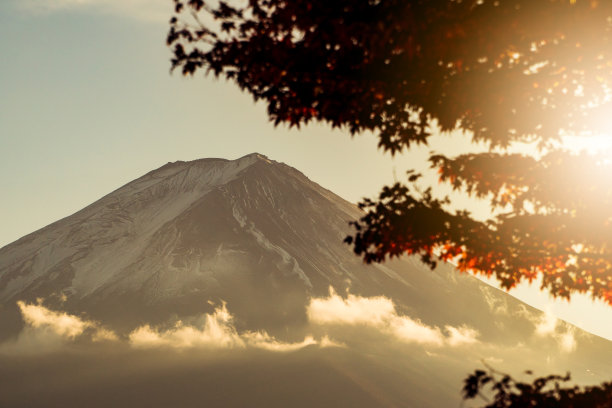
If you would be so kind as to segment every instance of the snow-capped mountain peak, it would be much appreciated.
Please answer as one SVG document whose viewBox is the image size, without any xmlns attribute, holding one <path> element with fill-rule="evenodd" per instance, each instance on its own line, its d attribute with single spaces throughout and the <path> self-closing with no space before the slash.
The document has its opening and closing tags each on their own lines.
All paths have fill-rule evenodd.
<svg viewBox="0 0 612 408">
<path fill-rule="evenodd" d="M 140 298 L 143 304 L 151 305 L 179 299 L 182 304 L 208 297 L 234 297 L 224 287 L 227 280 L 241 274 L 256 281 L 270 283 L 270 287 L 294 286 L 325 293 L 329 284 L 346 286 L 347 282 L 355 282 L 355 272 L 348 265 L 362 268 L 360 262 L 341 241 L 348 232 L 348 221 L 359 217 L 359 209 L 312 182 L 297 170 L 256 153 L 235 160 L 209 159 L 169 163 L 127 184 L 76 213 L 0 249 L 0 302 L 10 304 L 20 299 L 60 296 L 74 303 L 103 303 L 112 301 L 117 295 Z"/>
</svg>

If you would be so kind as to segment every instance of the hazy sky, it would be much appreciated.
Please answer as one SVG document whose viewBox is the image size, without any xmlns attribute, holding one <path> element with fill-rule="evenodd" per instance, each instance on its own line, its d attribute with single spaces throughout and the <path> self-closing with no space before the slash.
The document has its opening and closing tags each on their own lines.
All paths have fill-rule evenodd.
<svg viewBox="0 0 612 408">
<path fill-rule="evenodd" d="M 353 202 L 377 194 L 381 186 L 403 178 L 404 171 L 423 157 L 422 153 L 401 156 L 395 160 L 377 150 L 375 137 L 363 134 L 352 139 L 346 132 L 332 131 L 323 125 L 311 125 L 298 131 L 281 127 L 275 128 L 268 122 L 263 104 L 254 105 L 250 96 L 228 83 L 199 75 L 192 79 L 169 73 L 169 52 L 164 43 L 171 6 L 171 0 L 1 0 L 0 9 L 0 247 L 78 210 L 124 184 L 169 161 L 214 157 L 234 159 L 253 152 L 258 152 L 298 168 L 313 180 Z M 593 307 L 589 299 L 575 299 L 570 306 L 561 302 L 551 303 L 536 290 L 521 290 L 521 294 L 538 307 L 545 308 L 587 329 L 612 339 L 612 307 Z M 435 144 L 448 151 L 460 145 L 455 138 L 444 138 Z"/>
</svg>

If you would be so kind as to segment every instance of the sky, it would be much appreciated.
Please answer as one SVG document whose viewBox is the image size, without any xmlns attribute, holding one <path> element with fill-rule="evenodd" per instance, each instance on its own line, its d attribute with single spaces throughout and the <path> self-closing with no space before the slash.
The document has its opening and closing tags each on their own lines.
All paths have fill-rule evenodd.
<svg viewBox="0 0 612 408">
<path fill-rule="evenodd" d="M 229 83 L 199 74 L 192 79 L 170 72 L 170 53 L 165 44 L 172 2 L 168 0 L 2 0 L 0 4 L 0 228 L 0 247 L 73 213 L 132 180 L 171 161 L 215 157 L 234 159 L 256 152 L 299 169 L 311 179 L 352 202 L 376 195 L 382 186 L 403 179 L 407 168 L 422 166 L 428 150 L 456 152 L 465 147 L 465 139 L 458 135 L 438 137 L 429 147 L 393 158 L 377 149 L 375 135 L 365 134 L 352 137 L 346 131 L 332 130 L 322 124 L 312 124 L 298 130 L 280 126 L 276 128 L 268 121 L 263 104 L 254 104 L 251 97 Z M 553 301 L 534 286 L 521 288 L 511 293 L 533 305 L 599 335 L 612 339 L 612 308 L 578 297 L 571 302 Z"/>
</svg>

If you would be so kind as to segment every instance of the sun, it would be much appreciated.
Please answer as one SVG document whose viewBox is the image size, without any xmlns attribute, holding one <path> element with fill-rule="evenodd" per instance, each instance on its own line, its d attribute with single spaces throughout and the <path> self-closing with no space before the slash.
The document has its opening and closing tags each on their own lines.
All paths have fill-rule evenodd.
<svg viewBox="0 0 612 408">
<path fill-rule="evenodd" d="M 599 134 L 600 135 L 570 136 L 563 137 L 562 142 L 563 147 L 575 153 L 585 152 L 594 155 L 605 155 L 609 154 L 612 155 L 612 136 Z"/>
</svg>

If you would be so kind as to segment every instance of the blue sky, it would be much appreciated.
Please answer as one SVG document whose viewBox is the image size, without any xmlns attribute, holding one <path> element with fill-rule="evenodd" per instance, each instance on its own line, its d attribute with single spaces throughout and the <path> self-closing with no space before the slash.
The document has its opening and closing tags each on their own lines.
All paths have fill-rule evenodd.
<svg viewBox="0 0 612 408">
<path fill-rule="evenodd" d="M 263 104 L 255 105 L 250 97 L 224 81 L 201 75 L 191 78 L 169 73 L 169 52 L 165 43 L 171 0 L 3 0 L 0 4 L 0 189 L 0 247 L 80 209 L 120 186 L 169 161 L 214 157 L 234 159 L 255 151 L 298 168 L 313 180 L 351 201 L 377 194 L 381 186 L 402 178 L 405 170 L 413 164 L 422 162 L 426 149 L 393 159 L 377 150 L 375 137 L 366 134 L 351 138 L 346 132 L 333 131 L 322 125 L 311 125 L 300 130 L 274 127 L 268 122 Z M 576 299 L 569 305 L 563 302 L 552 303 L 534 287 L 515 292 L 535 305 L 612 339 L 612 308 L 592 305 L 589 299 Z M 457 150 L 461 144 L 459 138 L 442 138 L 435 143 L 440 149 Z"/>
</svg>

